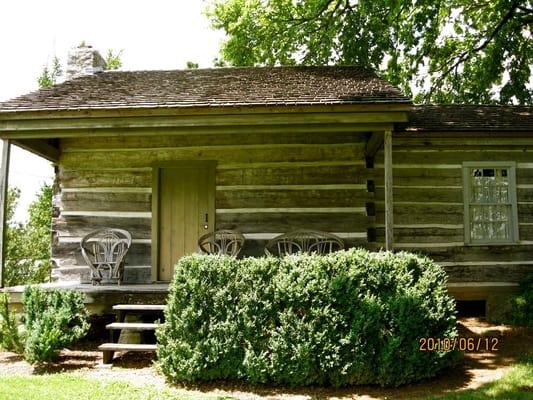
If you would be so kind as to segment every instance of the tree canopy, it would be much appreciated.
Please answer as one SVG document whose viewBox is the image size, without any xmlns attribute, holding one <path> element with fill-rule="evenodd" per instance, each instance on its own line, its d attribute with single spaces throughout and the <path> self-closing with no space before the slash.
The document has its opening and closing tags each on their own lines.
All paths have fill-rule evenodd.
<svg viewBox="0 0 533 400">
<path fill-rule="evenodd" d="M 43 185 L 37 194 L 37 198 L 28 207 L 29 220 L 25 223 L 14 222 L 14 214 L 20 195 L 20 189 L 12 187 L 9 188 L 7 199 L 7 216 L 5 282 L 6 286 L 39 283 L 49 281 L 51 266 L 51 236 L 52 202 L 53 191 L 51 186 Z"/>
<path fill-rule="evenodd" d="M 504 104 L 508 103 L 533 104 L 533 2 L 529 0 L 260 0 L 211 0 L 207 12 L 213 27 L 224 31 L 227 36 L 221 47 L 219 59 L 236 66 L 261 65 L 297 65 L 355 64 L 375 68 L 382 77 L 397 85 L 417 102 Z"/>
</svg>

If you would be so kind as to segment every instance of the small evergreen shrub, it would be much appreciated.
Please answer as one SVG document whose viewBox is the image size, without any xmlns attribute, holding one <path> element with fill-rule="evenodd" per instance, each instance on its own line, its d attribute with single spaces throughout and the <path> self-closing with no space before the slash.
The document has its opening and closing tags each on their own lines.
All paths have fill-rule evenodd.
<svg viewBox="0 0 533 400">
<path fill-rule="evenodd" d="M 78 292 L 66 290 L 48 290 L 37 287 L 27 287 L 23 293 L 24 319 L 26 334 L 24 353 L 26 360 L 32 363 L 53 361 L 58 355 L 60 350 L 74 343 L 86 335 L 89 329 L 88 312 L 83 303 L 83 294 Z"/>
<path fill-rule="evenodd" d="M 20 353 L 23 351 L 23 347 L 22 340 L 19 334 L 18 323 L 15 314 L 9 310 L 9 295 L 6 293 L 0 293 L 0 348 L 9 351 Z"/>
<path fill-rule="evenodd" d="M 520 293 L 511 299 L 511 312 L 510 323 L 521 326 L 528 326 L 533 327 L 533 275 L 529 275 L 520 285 Z"/>
<path fill-rule="evenodd" d="M 297 385 L 336 385 L 373 384 L 395 386 L 434 376 L 442 369 L 454 363 L 458 353 L 447 351 L 419 351 L 420 337 L 451 338 L 456 335 L 455 304 L 447 292 L 445 272 L 428 259 L 407 253 L 372 253 L 359 248 L 322 256 L 310 255 L 294 255 L 281 258 L 247 258 L 240 260 L 222 256 L 193 255 L 182 258 L 177 264 L 168 299 L 165 324 L 157 332 L 159 366 L 165 375 L 175 381 L 191 381 L 221 379 L 242 379 L 254 383 L 267 383 Z"/>
</svg>

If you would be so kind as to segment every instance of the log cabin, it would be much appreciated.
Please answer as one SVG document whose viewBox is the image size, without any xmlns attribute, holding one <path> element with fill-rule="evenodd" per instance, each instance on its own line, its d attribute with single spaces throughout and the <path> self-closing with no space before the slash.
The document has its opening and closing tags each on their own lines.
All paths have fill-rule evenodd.
<svg viewBox="0 0 533 400">
<path fill-rule="evenodd" d="M 130 284 L 127 301 L 133 301 L 147 284 L 170 281 L 178 257 L 197 250 L 198 236 L 218 228 L 241 231 L 246 240 L 242 255 L 261 256 L 267 240 L 294 229 L 311 229 L 331 232 L 342 238 L 347 247 L 360 246 L 371 249 L 403 250 L 424 253 L 444 267 L 449 276 L 449 290 L 459 301 L 484 301 L 487 315 L 497 316 L 506 300 L 533 267 L 533 108 L 516 106 L 414 105 L 403 93 L 368 69 L 355 66 L 230 68 L 164 71 L 103 72 L 92 60 L 89 65 L 69 66 L 70 76 L 65 82 L 0 104 L 0 135 L 2 146 L 0 230 L 5 224 L 5 198 L 10 144 L 17 145 L 51 161 L 55 166 L 52 254 L 53 262 L 52 280 L 60 283 L 75 282 L 79 287 L 88 282 L 89 272 L 78 249 L 83 235 L 102 227 L 127 229 L 134 238 L 125 269 L 125 282 Z M 89 48 L 77 48 L 98 59 L 97 52 Z"/>
</svg>

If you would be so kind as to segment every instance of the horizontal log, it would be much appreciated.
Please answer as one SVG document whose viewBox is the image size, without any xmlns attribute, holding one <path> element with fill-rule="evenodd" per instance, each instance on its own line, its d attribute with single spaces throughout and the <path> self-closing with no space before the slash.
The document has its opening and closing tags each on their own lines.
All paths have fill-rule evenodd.
<svg viewBox="0 0 533 400">
<path fill-rule="evenodd" d="M 516 169 L 516 175 L 517 185 L 524 184 L 533 185 L 533 168 L 521 168 L 519 165 Z"/>
<path fill-rule="evenodd" d="M 533 245 L 525 245 L 518 244 L 514 245 L 502 245 L 480 246 L 461 246 L 449 247 L 429 248 L 423 252 L 438 262 L 484 262 L 488 264 L 495 262 L 511 263 L 523 261 L 533 261 Z"/>
<path fill-rule="evenodd" d="M 71 188 L 94 187 L 151 187 L 152 183 L 152 171 L 130 171 L 98 170 L 67 170 L 60 168 L 59 180 L 62 187 Z"/>
<path fill-rule="evenodd" d="M 406 165 L 396 163 L 393 172 L 395 186 L 458 186 L 462 187 L 463 183 L 461 165 L 451 168 L 427 168 L 423 165 L 406 168 L 398 168 Z M 533 169 L 520 168 L 516 168 L 516 175 L 517 185 L 526 184 L 533 185 Z M 374 174 L 377 183 L 383 185 L 383 170 L 382 166 L 376 166 Z"/>
<path fill-rule="evenodd" d="M 219 169 L 216 173 L 216 185 L 298 185 L 321 184 L 365 184 L 367 178 L 373 175 L 373 171 L 361 167 L 356 165 L 338 165 L 336 166 L 315 166 L 297 167 L 295 166 L 253 169 L 244 168 L 228 169 Z"/>
<path fill-rule="evenodd" d="M 519 224 L 519 239 L 522 240 L 526 240 L 530 241 L 533 240 L 533 224 L 529 225 Z"/>
<path fill-rule="evenodd" d="M 453 151 L 445 152 L 441 151 L 421 152 L 396 152 L 395 162 L 396 166 L 403 164 L 460 164 L 464 162 L 475 161 L 503 161 L 530 162 L 533 158 L 533 153 L 531 150 L 527 151 L 520 149 L 515 149 L 518 151 L 507 151 L 503 152 L 486 149 L 482 151 L 476 149 L 473 151 Z M 383 158 L 382 151 L 376 155 L 376 163 L 383 163 Z"/>
<path fill-rule="evenodd" d="M 371 196 L 365 189 L 357 189 L 353 190 L 242 190 L 216 191 L 216 207 L 225 209 L 253 207 L 255 208 L 270 207 L 299 207 L 303 206 L 308 207 L 364 207 L 366 201 L 370 200 Z"/>
<path fill-rule="evenodd" d="M 498 137 L 485 134 L 472 136 L 452 137 L 443 137 L 447 134 L 440 134 L 438 135 L 418 135 L 415 137 L 396 136 L 393 142 L 394 146 L 399 148 L 404 147 L 408 148 L 421 147 L 428 147 L 433 148 L 438 147 L 449 148 L 453 148 L 457 146 L 462 146 L 465 148 L 472 147 L 482 149 L 488 146 L 497 146 L 499 149 L 502 146 L 516 148 L 519 146 L 529 146 L 533 145 L 533 138 L 525 136 L 514 136 L 511 141 L 506 133 Z"/>
<path fill-rule="evenodd" d="M 452 168 L 430 169 L 420 168 L 399 168 L 393 169 L 393 181 L 394 187 L 404 187 L 417 186 L 422 187 L 449 186 L 462 187 L 463 183 L 462 172 L 461 168 Z M 377 186 L 384 186 L 384 172 L 383 168 L 375 167 L 374 178 Z"/>
<path fill-rule="evenodd" d="M 248 132 L 241 130 L 231 135 L 208 134 L 200 135 L 171 135 L 149 136 L 120 136 L 91 138 L 87 137 L 61 139 L 61 150 L 64 152 L 96 150 L 94 149 L 114 150 L 144 148 L 164 148 L 198 146 L 209 146 L 267 144 L 319 144 L 352 143 L 364 146 L 367 136 L 359 132 L 334 132 L 326 135 L 322 133 L 304 132 L 279 133 L 274 130 L 268 133 L 256 132 L 252 127 Z"/>
<path fill-rule="evenodd" d="M 459 142 L 454 146 L 450 145 L 446 146 L 414 146 L 410 147 L 400 146 L 395 146 L 394 150 L 397 154 L 418 153 L 440 153 L 444 154 L 449 153 L 470 153 L 485 152 L 490 154 L 499 153 L 515 153 L 527 151 L 528 145 L 524 146 L 517 146 L 510 142 L 505 144 L 489 146 L 481 145 L 473 146 L 475 145 L 466 145 Z"/>
<path fill-rule="evenodd" d="M 420 187 L 394 187 L 393 189 L 394 203 L 399 202 L 453 202 L 451 203 L 463 202 L 463 197 L 462 188 L 458 187 L 453 189 L 449 187 L 444 188 L 432 187 L 428 188 Z M 384 199 L 384 187 L 377 187 L 375 195 L 375 200 Z M 434 182 L 437 187 L 439 182 Z"/>
<path fill-rule="evenodd" d="M 88 267 L 78 266 L 65 266 L 52 269 L 52 274 L 53 278 L 62 282 L 69 281 L 80 281 L 87 284 L 90 284 L 90 271 Z M 131 284 L 148 283 L 152 282 L 151 275 L 151 267 L 147 266 L 141 267 L 131 266 L 125 265 L 123 284 Z M 139 298 L 139 294 L 125 296 L 124 293 L 94 293 L 89 296 L 89 302 L 96 303 L 105 303 L 114 304 L 134 301 Z M 150 301 L 163 301 L 160 299 L 156 300 L 152 299 Z"/>
<path fill-rule="evenodd" d="M 522 282 L 533 270 L 532 265 L 491 265 L 469 266 L 459 266 L 448 266 L 444 267 L 449 277 L 449 282 Z"/>
<path fill-rule="evenodd" d="M 451 229 L 435 228 L 402 228 L 394 227 L 394 240 L 395 244 L 408 243 L 436 243 L 459 242 L 464 242 L 464 229 L 462 228 Z M 376 228 L 377 242 L 384 242 L 385 234 L 384 228 Z"/>
<path fill-rule="evenodd" d="M 126 229 L 131 233 L 133 238 L 140 239 L 151 239 L 151 218 L 121 218 L 93 217 L 63 216 L 59 218 L 54 218 L 52 222 L 52 230 L 57 232 L 57 235 L 61 237 L 82 237 L 97 229 L 106 228 L 111 228 Z"/>
<path fill-rule="evenodd" d="M 366 185 L 366 180 L 373 178 L 373 170 L 354 165 L 342 165 L 338 166 L 317 166 L 266 168 L 247 168 L 219 169 L 216 173 L 216 186 L 245 185 L 296 185 L 355 184 Z M 91 188 L 94 192 L 99 188 L 110 188 L 117 187 L 119 191 L 123 188 L 138 188 L 147 189 L 151 187 L 152 171 L 82 170 L 61 170 L 59 177 L 62 188 Z"/>
<path fill-rule="evenodd" d="M 85 266 L 86 264 L 81 254 L 80 245 L 79 243 L 57 243 L 52 246 L 52 257 L 59 267 L 71 265 Z M 151 245 L 143 243 L 133 243 L 128 251 L 126 261 L 126 265 L 132 266 L 143 266 L 151 264 Z"/>
<path fill-rule="evenodd" d="M 517 190 L 517 201 L 520 202 L 533 202 L 533 186 L 530 188 L 522 188 L 518 187 Z"/>
<path fill-rule="evenodd" d="M 463 214 L 449 214 L 445 215 L 428 213 L 420 215 L 418 214 L 404 214 L 396 213 L 396 207 L 395 205 L 394 220 L 395 224 L 403 225 L 424 224 L 441 224 L 445 223 L 454 224 L 463 224 Z M 381 210 L 376 213 L 375 223 L 379 225 L 384 225 L 384 212 Z"/>
<path fill-rule="evenodd" d="M 421 220 L 417 222 L 400 222 L 395 220 L 395 224 L 401 225 L 404 224 L 412 224 L 417 223 L 426 224 L 443 223 L 454 224 L 459 222 L 450 222 L 447 218 L 458 216 L 463 217 L 464 209 L 463 204 L 455 203 L 430 204 L 423 202 L 416 204 L 394 204 L 394 216 L 409 215 L 419 218 Z M 384 210 L 383 202 L 376 201 L 376 210 L 379 212 Z M 440 217 L 440 222 L 436 222 L 427 220 L 424 218 L 431 216 L 435 216 Z"/>
<path fill-rule="evenodd" d="M 366 231 L 370 218 L 360 214 L 350 214 L 314 213 L 298 214 L 294 213 L 260 214 L 261 213 L 245 214 L 218 214 L 216 223 L 217 229 L 230 229 L 239 231 L 243 233 L 266 232 L 287 232 L 298 229 L 302 229 L 319 230 L 329 232 L 355 232 Z"/>
<path fill-rule="evenodd" d="M 63 192 L 60 197 L 60 206 L 62 211 L 77 211 L 81 210 L 96 211 L 151 211 L 151 194 L 147 193 L 116 193 L 72 192 Z"/>
<path fill-rule="evenodd" d="M 533 204 L 518 204 L 518 219 L 519 223 L 533 223 Z"/>
<path fill-rule="evenodd" d="M 359 146 L 339 144 L 340 145 L 288 145 L 272 148 L 267 146 L 262 148 L 248 148 L 244 146 L 239 149 L 232 148 L 228 146 L 215 148 L 210 147 L 185 149 L 187 148 L 149 150 L 113 153 L 103 152 L 77 153 L 65 153 L 61 155 L 60 162 L 64 168 L 73 169 L 81 167 L 88 169 L 108 168 L 119 166 L 123 168 L 134 167 L 146 167 L 158 162 L 163 162 L 179 160 L 217 160 L 219 164 L 264 162 L 268 163 L 272 162 L 319 161 L 329 160 L 344 161 L 362 159 L 363 147 Z"/>
</svg>

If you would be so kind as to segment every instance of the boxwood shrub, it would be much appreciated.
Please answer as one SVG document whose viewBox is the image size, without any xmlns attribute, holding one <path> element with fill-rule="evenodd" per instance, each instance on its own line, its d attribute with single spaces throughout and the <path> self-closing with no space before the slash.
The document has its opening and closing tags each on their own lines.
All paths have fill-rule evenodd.
<svg viewBox="0 0 533 400">
<path fill-rule="evenodd" d="M 23 299 L 25 334 L 24 357 L 29 363 L 49 362 L 55 360 L 62 349 L 73 344 L 85 336 L 89 329 L 88 313 L 83 301 L 84 295 L 79 292 L 68 290 L 49 290 L 34 286 L 29 286 L 24 289 Z"/>
<path fill-rule="evenodd" d="M 520 289 L 519 293 L 511 298 L 511 304 L 510 317 L 507 318 L 507 322 L 516 325 L 533 327 L 533 275 L 528 275 L 524 281 L 520 283 Z"/>
<path fill-rule="evenodd" d="M 296 385 L 332 385 L 377 384 L 385 386 L 395 386 L 434 376 L 457 359 L 457 353 L 448 351 L 419 351 L 420 337 L 449 338 L 456 336 L 454 300 L 447 293 L 445 272 L 429 259 L 408 253 L 370 252 L 359 248 L 322 256 L 298 254 L 279 258 L 272 257 L 236 259 L 223 256 L 197 255 L 186 256 L 178 262 L 170 289 L 165 324 L 157 332 L 159 366 L 165 375 L 175 381 L 192 381 L 222 379 L 241 379 L 253 383 L 266 383 Z"/>
</svg>

